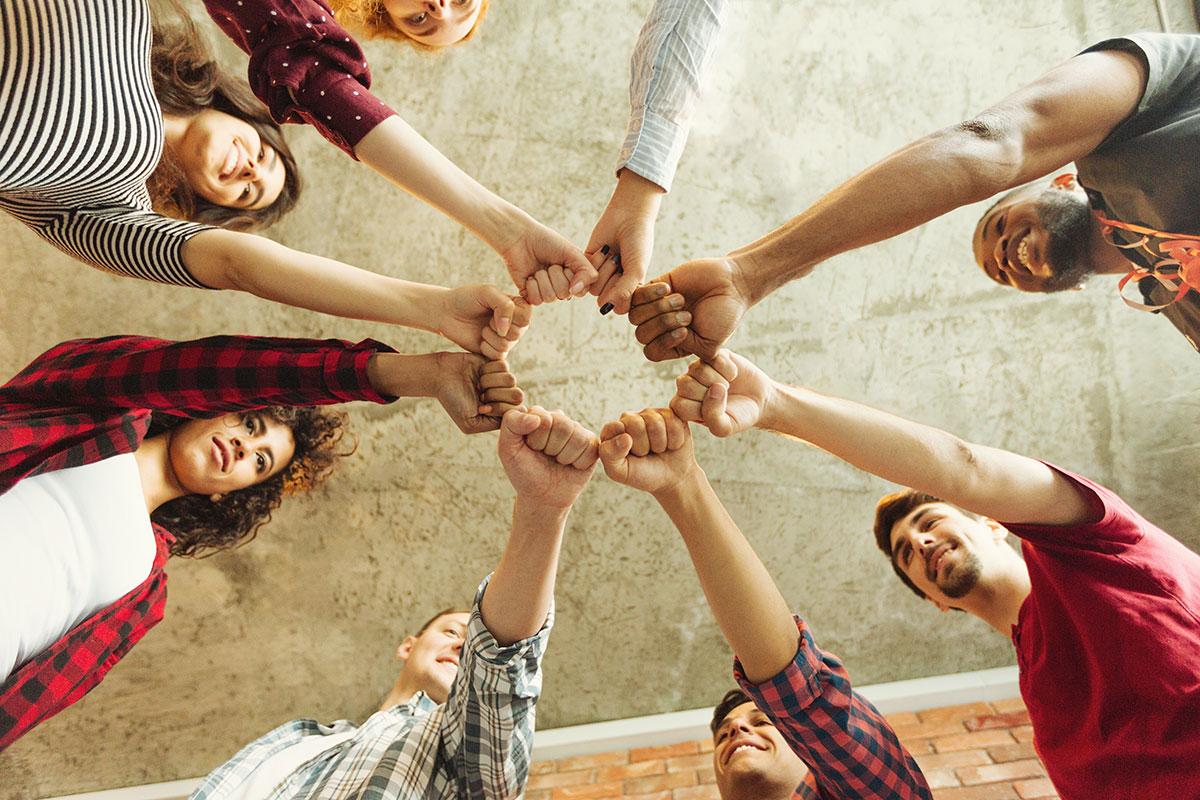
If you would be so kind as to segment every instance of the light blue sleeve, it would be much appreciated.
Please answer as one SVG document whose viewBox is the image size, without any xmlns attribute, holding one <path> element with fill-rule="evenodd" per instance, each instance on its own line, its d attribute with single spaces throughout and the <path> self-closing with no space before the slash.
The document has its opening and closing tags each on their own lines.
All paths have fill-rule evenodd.
<svg viewBox="0 0 1200 800">
<path fill-rule="evenodd" d="M 715 51 L 724 17 L 726 0 L 656 0 L 639 36 L 632 55 L 630 91 L 631 112 L 625 140 L 618 159 L 617 173 L 626 168 L 670 191 L 678 160 L 682 155 L 707 68 Z"/>
</svg>

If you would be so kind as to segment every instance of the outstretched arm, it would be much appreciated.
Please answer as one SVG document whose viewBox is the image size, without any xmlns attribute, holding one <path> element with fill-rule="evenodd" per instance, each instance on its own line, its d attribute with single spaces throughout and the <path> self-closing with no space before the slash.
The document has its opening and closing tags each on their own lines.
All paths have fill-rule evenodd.
<svg viewBox="0 0 1200 800">
<path fill-rule="evenodd" d="M 183 259 L 191 275 L 209 288 L 238 290 L 287 305 L 338 316 L 412 327 L 440 334 L 461 347 L 494 358 L 502 357 L 526 326 L 530 315 L 527 305 L 491 286 L 471 286 L 452 289 L 407 281 L 373 273 L 331 259 L 300 252 L 260 236 L 212 228 L 196 234 L 184 244 Z M 489 327 L 494 335 L 484 334 Z"/>
<path fill-rule="evenodd" d="M 504 415 L 498 447 L 501 463 L 516 492 L 510 538 L 481 603 L 480 613 L 485 626 L 502 646 L 533 636 L 544 624 L 552 602 L 559 552 L 567 516 L 592 474 L 597 457 L 596 435 L 558 411 L 550 412 L 535 406 L 528 410 L 512 409 Z"/>
<path fill-rule="evenodd" d="M 971 443 L 949 433 L 848 400 L 822 395 L 810 390 L 774 382 L 746 359 L 724 350 L 709 364 L 697 360 L 679 380 L 672 408 L 684 418 L 705 424 L 715 435 L 726 436 L 753 426 L 800 438 L 865 471 L 895 483 L 929 493 L 972 512 L 1005 522 L 1056 525 L 1082 524 L 1093 520 L 1096 514 L 1082 495 L 1070 482 L 1040 461 L 993 447 Z"/>
<path fill-rule="evenodd" d="M 652 360 L 681 357 L 691 352 L 710 359 L 731 335 L 742 313 L 785 283 L 808 274 L 817 264 L 835 255 L 893 237 L 951 211 L 1040 177 L 1093 151 L 1137 106 L 1145 85 L 1146 69 L 1139 57 L 1123 51 L 1100 51 L 1077 55 L 978 115 L 915 141 L 845 182 L 780 228 L 722 258 L 690 262 L 659 277 L 684 298 L 696 321 L 681 323 L 652 319 L 639 325 L 639 336 Z M 739 310 L 734 315 L 707 299 L 734 296 Z M 666 338 L 677 328 L 690 326 L 685 338 Z M 633 308 L 657 298 L 634 295 Z"/>
<path fill-rule="evenodd" d="M 789 608 L 764 566 L 721 503 L 695 459 L 689 426 L 668 409 L 647 409 L 637 414 L 623 414 L 620 420 L 606 424 L 601 433 L 600 456 L 607 474 L 615 481 L 651 493 L 668 514 L 686 544 L 702 588 L 721 631 L 743 665 L 750 680 L 758 684 L 777 674 L 795 658 L 798 634 Z"/>
</svg>

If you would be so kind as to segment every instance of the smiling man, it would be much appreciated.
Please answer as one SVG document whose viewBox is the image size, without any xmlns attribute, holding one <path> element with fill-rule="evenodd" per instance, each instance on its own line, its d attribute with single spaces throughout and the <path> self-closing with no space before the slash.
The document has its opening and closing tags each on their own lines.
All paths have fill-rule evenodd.
<svg viewBox="0 0 1200 800">
<path fill-rule="evenodd" d="M 858 404 L 774 382 L 746 359 L 723 350 L 710 365 L 697 360 L 680 379 L 672 408 L 683 418 L 700 422 L 721 437 L 755 426 L 804 440 L 865 471 L 910 488 L 883 498 L 876 507 L 875 538 L 903 583 L 942 611 L 957 609 L 975 615 L 1012 640 L 1020 670 L 1020 688 L 1032 720 L 1036 747 L 1063 800 L 1172 800 L 1194 796 L 1200 780 L 1200 600 L 1200 556 L 1139 515 L 1109 489 L 1048 463 L 983 445 Z M 1010 533 L 1021 539 L 1021 556 L 1006 542 Z"/>
<path fill-rule="evenodd" d="M 630 316 L 648 358 L 656 361 L 693 354 L 710 359 L 736 329 L 743 315 L 778 287 L 806 275 L 829 257 L 901 234 L 960 207 L 1010 191 L 986 212 L 974 232 L 974 260 L 992 280 L 1026 291 L 1053 291 L 1075 288 L 1090 274 L 1135 273 L 1142 306 L 1164 314 L 1196 347 L 1200 346 L 1200 295 L 1193 289 L 1176 298 L 1175 264 L 1181 255 L 1200 264 L 1200 206 L 1194 200 L 1200 185 L 1200 160 L 1188 156 L 1200 150 L 1200 35 L 1141 33 L 1097 43 L 975 116 L 914 141 L 837 187 L 782 227 L 724 256 L 688 261 L 637 290 Z M 1079 175 L 1050 179 L 1074 161 Z"/>
<path fill-rule="evenodd" d="M 597 457 L 596 436 L 560 412 L 519 408 L 504 414 L 498 448 L 501 463 L 516 492 L 510 538 L 496 568 L 479 586 L 471 612 L 443 610 L 401 643 L 395 654 L 404 666 L 378 710 L 359 727 L 343 719 L 328 726 L 307 718 L 288 722 L 251 743 L 208 776 L 192 796 L 193 800 L 334 800 L 368 797 L 380 800 L 487 798 L 507 798 L 519 796 L 527 779 L 533 741 L 534 711 L 541 687 L 540 666 L 553 620 L 552 606 L 558 559 L 567 516 L 592 474 Z"/>
<path fill-rule="evenodd" d="M 714 736 L 713 767 L 723 800 L 931 800 L 930 790 L 919 767 L 873 704 L 852 689 L 849 675 L 837 657 L 819 648 L 805 621 L 792 614 L 769 573 L 725 509 L 695 458 L 689 425 L 667 409 L 647 409 L 637 414 L 626 414 L 602 428 L 600 454 L 607 475 L 615 481 L 652 494 L 666 512 L 684 540 L 712 613 L 735 654 L 734 676 L 742 689 L 729 692 L 714 713 L 712 728 Z"/>
</svg>

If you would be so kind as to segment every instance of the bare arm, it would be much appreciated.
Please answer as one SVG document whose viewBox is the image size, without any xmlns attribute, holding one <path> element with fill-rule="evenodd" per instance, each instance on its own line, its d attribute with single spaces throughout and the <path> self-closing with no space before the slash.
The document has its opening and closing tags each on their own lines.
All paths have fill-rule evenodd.
<svg viewBox="0 0 1200 800">
<path fill-rule="evenodd" d="M 808 441 L 858 468 L 898 484 L 927 492 L 975 513 L 1006 522 L 1057 525 L 1081 524 L 1095 519 L 1084 497 L 1065 479 L 1039 461 L 996 448 L 971 443 L 949 433 L 851 401 L 777 383 L 744 358 L 724 350 L 710 365 L 697 360 L 679 380 L 672 408 L 684 418 L 701 422 L 720 437 L 754 426 Z"/>
<path fill-rule="evenodd" d="M 716 495 L 703 472 L 698 469 L 686 480 L 655 496 L 678 530 L 686 545 L 702 589 L 723 635 L 742 664 L 747 679 L 753 683 L 765 682 L 785 669 L 797 656 L 797 627 L 787 604 L 766 568 Z"/>
<path fill-rule="evenodd" d="M 827 194 L 813 206 L 780 228 L 731 254 L 742 262 L 753 303 L 785 283 L 808 273 L 817 264 L 837 254 L 895 236 L 964 205 L 976 202 L 1044 175 L 1091 152 L 1137 106 L 1145 87 L 1146 69 L 1139 57 L 1122 51 L 1103 51 L 1077 55 L 973 118 L 910 143 Z"/>
</svg>

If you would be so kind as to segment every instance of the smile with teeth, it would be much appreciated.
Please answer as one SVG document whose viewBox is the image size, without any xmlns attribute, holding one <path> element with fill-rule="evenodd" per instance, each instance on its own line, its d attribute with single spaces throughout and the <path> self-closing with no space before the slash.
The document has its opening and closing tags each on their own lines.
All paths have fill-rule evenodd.
<svg viewBox="0 0 1200 800">
<path fill-rule="evenodd" d="M 1029 234 L 1026 234 L 1019 243 L 1016 251 L 1018 259 L 1025 268 L 1032 271 L 1032 266 L 1030 261 L 1029 246 Z"/>
</svg>

